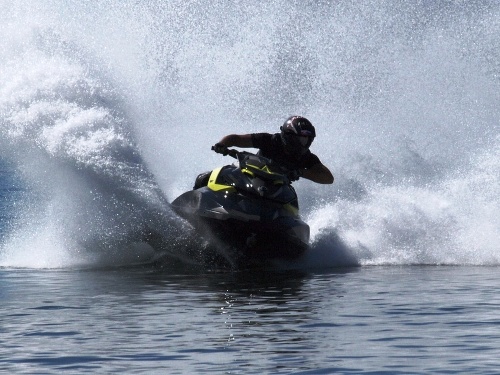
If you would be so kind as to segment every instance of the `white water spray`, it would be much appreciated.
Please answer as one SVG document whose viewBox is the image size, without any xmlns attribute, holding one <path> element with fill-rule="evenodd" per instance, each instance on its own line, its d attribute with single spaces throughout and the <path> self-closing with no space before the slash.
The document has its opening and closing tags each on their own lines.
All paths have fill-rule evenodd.
<svg viewBox="0 0 500 375">
<path fill-rule="evenodd" d="M 210 152 L 210 146 L 228 132 L 275 131 L 289 114 L 304 114 L 316 125 L 318 136 L 311 149 L 335 172 L 334 186 L 319 186 L 304 180 L 297 184 L 301 208 L 313 231 L 313 249 L 302 261 L 310 267 L 355 264 L 500 264 L 498 253 L 499 163 L 500 83 L 499 79 L 500 7 L 496 2 L 482 1 L 443 5 L 399 1 L 334 2 L 269 1 L 261 4 L 190 1 L 102 2 L 51 1 L 18 1 L 1 7 L 0 69 L 1 157 L 14 162 L 28 190 L 20 202 L 16 218 L 2 244 L 0 263 L 6 266 L 54 267 L 101 260 L 104 253 L 119 263 L 130 261 L 122 249 L 153 232 L 171 240 L 172 251 L 187 245 L 179 236 L 183 226 L 171 215 L 167 202 L 191 186 L 195 175 L 227 161 Z M 147 250 L 133 248 L 130 257 L 144 259 L 150 256 Z"/>
</svg>

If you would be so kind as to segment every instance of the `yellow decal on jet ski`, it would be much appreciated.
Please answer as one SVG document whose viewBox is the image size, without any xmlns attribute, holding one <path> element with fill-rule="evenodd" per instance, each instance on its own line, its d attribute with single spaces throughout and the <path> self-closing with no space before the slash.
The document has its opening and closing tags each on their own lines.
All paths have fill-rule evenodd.
<svg viewBox="0 0 500 375">
<path fill-rule="evenodd" d="M 283 207 L 294 215 L 297 216 L 299 212 L 298 208 L 293 205 L 289 203 L 288 203 L 283 206 Z"/>
<path fill-rule="evenodd" d="M 253 172 L 251 170 L 244 168 L 241 169 L 242 173 L 243 173 L 251 177 L 252 178 L 254 178 L 255 177 Z"/>
<path fill-rule="evenodd" d="M 260 168 L 257 166 L 251 164 L 247 164 L 247 166 L 248 166 L 255 169 L 260 170 L 268 174 L 278 174 L 272 171 L 271 171 L 267 165 L 265 165 L 261 168 Z"/>
<path fill-rule="evenodd" d="M 228 192 L 233 192 L 237 190 L 233 187 L 228 185 L 222 184 L 217 183 L 216 181 L 219 174 L 222 168 L 222 167 L 214 169 L 211 173 L 210 176 L 207 187 L 213 191 L 220 191 L 225 190 Z"/>
<path fill-rule="evenodd" d="M 284 183 L 283 179 L 279 179 L 282 175 L 282 174 L 275 172 L 274 172 L 266 165 L 262 166 L 264 167 L 259 167 L 251 164 L 247 164 L 247 166 L 255 170 L 260 171 L 266 174 L 271 175 L 273 179 L 274 179 L 273 184 L 278 185 L 284 184 Z M 242 172 L 248 175 L 250 175 L 250 177 L 254 177 L 254 173 L 249 169 L 245 168 L 241 170 L 243 171 Z"/>
</svg>

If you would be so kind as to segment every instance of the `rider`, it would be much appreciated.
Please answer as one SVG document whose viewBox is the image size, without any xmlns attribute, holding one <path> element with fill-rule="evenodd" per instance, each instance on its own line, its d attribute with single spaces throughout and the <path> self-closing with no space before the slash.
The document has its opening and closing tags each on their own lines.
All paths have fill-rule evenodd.
<svg viewBox="0 0 500 375">
<path fill-rule="evenodd" d="M 290 116 L 280 128 L 281 132 L 276 134 L 262 133 L 258 133 L 238 135 L 234 134 L 228 135 L 222 138 L 213 148 L 216 152 L 227 154 L 227 148 L 232 146 L 244 148 L 259 148 L 259 154 L 276 162 L 285 168 L 289 171 L 288 176 L 292 181 L 297 180 L 301 177 L 323 184 L 330 184 L 334 182 L 334 177 L 328 168 L 322 164 L 318 157 L 308 149 L 316 136 L 314 127 L 309 120 L 301 116 Z"/>
</svg>

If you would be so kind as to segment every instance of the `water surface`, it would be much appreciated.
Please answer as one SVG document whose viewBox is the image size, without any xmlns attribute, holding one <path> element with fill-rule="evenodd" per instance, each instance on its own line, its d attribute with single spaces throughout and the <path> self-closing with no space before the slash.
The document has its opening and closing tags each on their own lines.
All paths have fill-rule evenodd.
<svg viewBox="0 0 500 375">
<path fill-rule="evenodd" d="M 261 270 L 224 273 L 192 272 L 178 274 L 155 268 L 84 270 L 25 270 L 1 269 L 1 320 L 0 370 L 12 373 L 58 373 L 63 370 L 79 373 L 228 373 L 392 373 L 397 374 L 420 373 L 495 373 L 500 363 L 500 317 L 497 313 L 500 303 L 496 282 L 500 271 L 494 267 L 448 267 L 407 266 L 403 267 L 365 267 L 327 270 L 320 272 Z"/>
</svg>

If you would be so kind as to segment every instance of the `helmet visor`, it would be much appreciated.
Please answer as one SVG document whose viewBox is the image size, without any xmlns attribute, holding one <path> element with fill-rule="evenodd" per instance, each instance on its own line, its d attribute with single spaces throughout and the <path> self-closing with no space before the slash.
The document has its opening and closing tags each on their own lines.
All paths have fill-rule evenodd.
<svg viewBox="0 0 500 375">
<path fill-rule="evenodd" d="M 311 132 L 307 131 L 302 131 L 298 134 L 291 132 L 286 132 L 284 135 L 286 142 L 287 150 L 295 152 L 304 153 L 310 146 L 314 138 Z"/>
<path fill-rule="evenodd" d="M 307 148 L 311 145 L 313 139 L 312 132 L 311 132 L 307 130 L 303 130 L 299 133 L 301 134 L 297 134 L 294 136 L 298 137 L 299 141 L 301 144 L 303 146 Z"/>
</svg>

